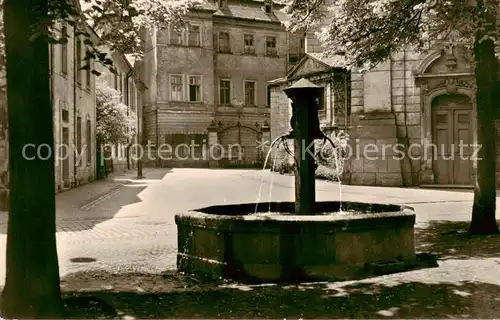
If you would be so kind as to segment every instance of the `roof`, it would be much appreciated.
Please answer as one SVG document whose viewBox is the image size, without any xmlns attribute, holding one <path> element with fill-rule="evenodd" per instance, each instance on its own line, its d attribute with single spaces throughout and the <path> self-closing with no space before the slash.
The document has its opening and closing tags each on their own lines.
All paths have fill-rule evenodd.
<svg viewBox="0 0 500 320">
<path fill-rule="evenodd" d="M 219 17 L 235 18 L 258 21 L 269 22 L 275 22 L 280 23 L 288 20 L 287 15 L 275 7 L 273 9 L 273 13 L 269 14 L 264 11 L 262 7 L 263 1 L 251 1 L 245 2 L 241 2 L 237 4 L 229 3 L 227 8 L 222 9 L 218 9 L 214 14 L 214 16 Z M 277 3 L 275 6 L 279 6 Z"/>
<path fill-rule="evenodd" d="M 268 85 L 277 85 L 285 83 L 292 79 L 297 77 L 298 73 L 300 78 L 307 77 L 307 74 L 316 74 L 319 72 L 330 72 L 334 69 L 343 69 L 345 66 L 345 58 L 341 55 L 337 55 L 329 57 L 325 57 L 322 53 L 306 53 L 287 73 L 284 77 L 267 81 Z M 311 69 L 311 65 L 307 66 L 308 60 L 310 65 L 312 63 L 314 64 Z M 302 70 L 304 72 L 298 72 Z"/>
<path fill-rule="evenodd" d="M 321 53 L 307 53 L 307 55 L 308 55 L 314 59 L 324 64 L 334 68 L 343 68 L 345 65 L 345 57 L 341 55 L 336 55 L 328 57 L 326 57 Z"/>
<path fill-rule="evenodd" d="M 215 6 L 211 3 L 205 0 L 201 0 L 201 1 L 194 4 L 195 11 L 196 10 L 202 10 L 213 11 L 213 12 L 217 11 L 217 7 Z"/>
</svg>

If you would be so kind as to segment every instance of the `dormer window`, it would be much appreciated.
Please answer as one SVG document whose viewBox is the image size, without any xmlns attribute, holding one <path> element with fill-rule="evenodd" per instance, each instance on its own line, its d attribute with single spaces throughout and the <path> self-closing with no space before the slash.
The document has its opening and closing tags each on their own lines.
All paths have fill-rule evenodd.
<svg viewBox="0 0 500 320">
<path fill-rule="evenodd" d="M 270 0 L 265 0 L 264 3 L 264 9 L 266 13 L 271 14 L 273 9 L 272 6 L 272 1 Z"/>
</svg>

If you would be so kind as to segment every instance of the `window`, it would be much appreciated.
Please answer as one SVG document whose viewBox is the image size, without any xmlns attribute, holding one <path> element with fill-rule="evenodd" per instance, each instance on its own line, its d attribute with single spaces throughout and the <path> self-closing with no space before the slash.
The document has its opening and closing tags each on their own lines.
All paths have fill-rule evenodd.
<svg viewBox="0 0 500 320">
<path fill-rule="evenodd" d="M 189 46 L 200 46 L 201 44 L 201 30 L 200 26 L 192 25 L 190 25 L 189 28 Z"/>
<path fill-rule="evenodd" d="M 270 13 L 272 12 L 272 8 L 270 4 L 266 4 L 265 7 L 265 11 L 266 13 Z"/>
<path fill-rule="evenodd" d="M 276 44 L 276 37 L 269 36 L 267 37 L 266 38 L 266 54 L 274 56 L 277 55 Z"/>
<path fill-rule="evenodd" d="M 128 104 L 131 110 L 132 108 L 133 110 L 133 99 L 134 89 L 131 78 L 130 80 L 129 78 L 128 85 Z"/>
<path fill-rule="evenodd" d="M 265 106 L 270 107 L 271 105 L 271 87 L 269 86 L 267 86 L 267 105 Z"/>
<path fill-rule="evenodd" d="M 54 72 L 54 46 L 53 44 L 49 44 L 49 74 L 51 74 L 51 76 Z"/>
<path fill-rule="evenodd" d="M 170 79 L 171 93 L 171 100 L 176 101 L 182 101 L 183 99 L 183 93 L 182 95 L 183 89 L 183 79 L 182 75 L 171 75 Z"/>
<path fill-rule="evenodd" d="M 189 76 L 189 101 L 194 102 L 200 102 L 201 100 L 201 76 Z"/>
<path fill-rule="evenodd" d="M 183 30 L 178 29 L 180 28 L 175 28 L 173 25 L 170 29 L 170 43 L 174 45 L 183 45 Z"/>
<path fill-rule="evenodd" d="M 89 90 L 90 90 L 91 84 L 91 64 L 90 59 L 87 59 L 86 62 L 87 69 L 86 72 L 86 89 Z"/>
<path fill-rule="evenodd" d="M 230 80 L 220 80 L 219 86 L 220 94 L 220 104 L 226 104 L 226 105 L 230 104 L 231 98 L 231 84 Z"/>
<path fill-rule="evenodd" d="M 77 124 L 76 122 L 77 128 L 76 127 L 77 134 L 76 148 L 77 155 L 76 153 L 77 159 L 81 159 L 82 147 L 82 127 L 81 118 L 79 115 L 77 118 Z M 80 164 L 82 163 L 77 163 Z"/>
<path fill-rule="evenodd" d="M 69 122 L 69 111 L 64 109 L 62 111 L 62 121 L 65 122 Z"/>
<path fill-rule="evenodd" d="M 76 49 L 75 56 L 76 54 L 75 61 L 75 72 L 76 76 L 77 84 L 81 85 L 81 78 L 82 72 L 81 68 L 82 54 L 82 43 L 80 38 L 77 38 L 75 39 L 76 45 L 75 51 Z"/>
<path fill-rule="evenodd" d="M 223 52 L 228 53 L 230 52 L 230 37 L 229 33 L 225 32 L 220 32 L 219 35 L 219 48 L 218 46 L 219 52 Z"/>
<path fill-rule="evenodd" d="M 255 106 L 255 95 L 256 91 L 255 89 L 256 85 L 254 81 L 244 81 L 245 101 L 245 105 L 248 106 Z"/>
<path fill-rule="evenodd" d="M 91 122 L 92 121 L 88 120 L 86 122 L 86 133 L 87 137 L 86 138 L 87 146 L 86 151 L 87 149 L 87 164 L 90 165 L 92 164 L 92 129 Z"/>
<path fill-rule="evenodd" d="M 123 78 L 121 72 L 119 72 L 118 77 L 119 84 L 118 82 L 119 87 L 119 91 L 121 95 L 121 102 L 124 102 L 123 87 Z"/>
<path fill-rule="evenodd" d="M 67 75 L 68 71 L 68 65 L 67 48 L 67 44 L 65 43 L 63 44 L 61 44 L 61 72 L 66 75 Z M 66 39 L 66 42 L 68 39 L 68 35 L 67 28 L 66 26 L 62 26 L 61 35 L 61 37 Z"/>
<path fill-rule="evenodd" d="M 136 110 L 136 88 L 134 83 L 132 83 L 132 88 L 131 93 L 130 104 L 131 110 L 135 112 Z"/>
<path fill-rule="evenodd" d="M 245 34 L 244 37 L 244 53 L 250 54 L 254 54 L 255 53 L 254 40 L 254 36 L 250 34 Z"/>
<path fill-rule="evenodd" d="M 116 70 L 114 73 L 114 89 L 117 90 L 118 90 L 118 75 Z"/>
<path fill-rule="evenodd" d="M 321 92 L 316 100 L 316 101 L 318 105 L 318 110 L 322 111 L 326 110 L 325 101 L 326 101 L 325 97 L 326 93 L 326 91 L 323 87 L 321 91 Z"/>
</svg>

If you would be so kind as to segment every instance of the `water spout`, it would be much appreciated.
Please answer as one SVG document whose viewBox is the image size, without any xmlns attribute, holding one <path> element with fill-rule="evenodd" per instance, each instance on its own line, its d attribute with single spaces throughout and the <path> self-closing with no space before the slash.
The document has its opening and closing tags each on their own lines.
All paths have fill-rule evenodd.
<svg viewBox="0 0 500 320">
<path fill-rule="evenodd" d="M 332 148 L 332 153 L 334 158 L 335 164 L 334 163 L 335 169 L 335 173 L 337 181 L 339 188 L 339 202 L 340 206 L 339 210 L 341 214 L 343 212 L 342 195 L 342 177 L 344 169 L 345 159 L 343 153 L 347 146 L 347 140 L 349 139 L 348 135 L 344 131 L 340 131 L 337 135 L 333 134 L 335 142 L 329 137 L 325 136 L 323 145 L 322 149 L 326 147 L 326 143 L 327 141 L 331 144 Z"/>
<path fill-rule="evenodd" d="M 281 143 L 285 144 L 289 134 L 283 134 L 272 141 L 271 143 L 264 162 L 263 167 L 263 171 L 264 171 L 267 165 L 267 163 L 271 154 L 273 146 L 277 143 L 278 143 L 278 149 Z M 264 175 L 263 175 L 260 182 L 259 187 L 256 204 L 255 207 L 255 214 L 257 213 L 258 209 L 258 205 L 260 202 L 260 200 L 262 192 L 262 188 L 264 181 Z M 272 175 L 274 169 L 277 156 L 276 153 L 274 159 L 270 172 L 271 174 Z M 271 183 L 269 194 L 269 205 L 270 207 L 271 199 L 271 194 L 272 182 Z M 272 180 L 273 180 L 274 175 L 272 176 Z"/>
</svg>

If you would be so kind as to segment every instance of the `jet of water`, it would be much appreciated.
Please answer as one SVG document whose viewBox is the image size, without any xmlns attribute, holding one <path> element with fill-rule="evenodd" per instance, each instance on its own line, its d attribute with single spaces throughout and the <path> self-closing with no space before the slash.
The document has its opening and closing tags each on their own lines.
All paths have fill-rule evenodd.
<svg viewBox="0 0 500 320">
<path fill-rule="evenodd" d="M 343 131 L 339 131 L 339 134 L 332 133 L 331 138 L 327 137 L 325 142 L 329 141 L 332 147 L 332 152 L 334 159 L 335 173 L 337 178 L 337 182 L 339 187 L 339 212 L 343 212 L 342 189 L 342 176 L 344 169 L 345 162 L 345 158 L 343 154 L 347 147 L 348 135 Z M 323 148 L 327 145 L 323 144 Z"/>
<path fill-rule="evenodd" d="M 273 162 L 271 170 L 271 179 L 269 187 L 269 203 L 268 212 L 271 213 L 271 208 L 272 190 L 274 182 L 275 175 L 273 172 L 275 168 L 277 157 L 277 151 L 274 156 Z"/>
<path fill-rule="evenodd" d="M 271 143 L 265 159 L 263 167 L 263 171 L 265 171 L 266 166 L 272 151 L 273 146 L 279 141 L 283 142 L 286 137 L 289 134 L 285 134 L 278 137 L 274 140 Z M 258 210 L 258 205 L 259 205 L 262 192 L 262 188 L 264 181 L 265 176 L 263 175 L 262 175 L 259 187 L 256 204 L 255 207 L 255 211 L 254 213 L 256 214 Z M 275 165 L 274 162 L 276 159 L 276 154 L 273 162 L 273 166 L 271 169 L 271 174 L 273 170 Z M 278 143 L 278 147 L 279 149 L 279 145 Z"/>
</svg>

